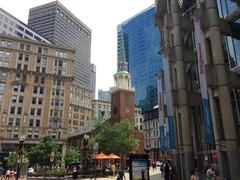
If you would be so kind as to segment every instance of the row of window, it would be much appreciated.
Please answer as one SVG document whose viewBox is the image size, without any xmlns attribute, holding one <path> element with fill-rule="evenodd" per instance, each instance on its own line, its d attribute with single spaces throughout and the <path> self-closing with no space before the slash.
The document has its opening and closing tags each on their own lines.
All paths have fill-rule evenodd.
<svg viewBox="0 0 240 180">
<path fill-rule="evenodd" d="M 9 59 L 11 56 L 11 51 L 0 50 L 0 58 L 2 58 Z"/>
<path fill-rule="evenodd" d="M 11 48 L 12 46 L 12 41 L 6 40 L 1 40 L 0 43 L 0 47 L 4 47 Z"/>
<path fill-rule="evenodd" d="M 62 12 L 61 11 L 57 9 L 57 14 L 58 14 L 62 17 L 74 27 L 79 31 L 83 33 L 83 34 L 89 38 L 90 38 L 90 34 L 86 32 L 83 28 L 76 23 L 70 18 Z"/>
</svg>

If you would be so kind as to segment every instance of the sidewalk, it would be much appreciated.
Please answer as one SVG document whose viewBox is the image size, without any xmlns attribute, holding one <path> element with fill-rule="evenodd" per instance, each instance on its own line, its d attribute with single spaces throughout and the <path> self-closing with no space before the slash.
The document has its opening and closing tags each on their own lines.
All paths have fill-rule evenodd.
<svg viewBox="0 0 240 180">
<path fill-rule="evenodd" d="M 150 176 L 153 176 L 160 175 L 158 176 L 161 177 L 160 169 L 161 168 L 157 167 L 156 170 L 153 171 L 151 167 L 149 172 Z M 114 179 L 113 176 L 108 176 L 110 177 L 106 177 L 102 178 L 98 177 L 95 179 L 100 180 L 115 180 L 116 179 L 116 175 Z M 126 172 L 125 173 L 126 180 L 129 180 L 129 174 L 130 173 Z M 84 178 L 84 180 L 93 180 L 89 178 L 88 178 Z M 159 180 L 161 179 L 159 177 Z"/>
</svg>

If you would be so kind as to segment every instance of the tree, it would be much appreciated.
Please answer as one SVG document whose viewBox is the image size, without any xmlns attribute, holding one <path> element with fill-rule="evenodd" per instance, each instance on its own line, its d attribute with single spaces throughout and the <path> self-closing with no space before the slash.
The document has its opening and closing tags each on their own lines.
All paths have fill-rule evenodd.
<svg viewBox="0 0 240 180">
<path fill-rule="evenodd" d="M 29 151 L 28 155 L 30 162 L 31 165 L 37 164 L 42 165 L 49 165 L 53 162 L 50 161 L 50 159 L 51 152 L 54 152 L 54 159 L 53 163 L 57 163 L 60 162 L 61 157 L 60 148 L 58 144 L 53 139 L 51 136 L 45 136 L 40 142 L 40 143 L 32 147 L 30 153 Z"/>
<path fill-rule="evenodd" d="M 80 161 L 80 152 L 77 148 L 70 146 L 69 148 L 68 146 L 65 157 L 65 162 L 67 165 L 73 163 L 79 163 Z"/>
<path fill-rule="evenodd" d="M 92 145 L 96 142 L 100 143 L 99 144 L 99 152 L 103 152 L 108 154 L 111 153 L 115 153 L 121 155 L 126 155 L 130 153 L 138 144 L 137 140 L 134 137 L 130 136 L 132 131 L 133 131 L 133 127 L 129 120 L 125 119 L 118 123 L 117 123 L 113 125 L 108 122 L 105 122 L 101 124 L 97 127 L 97 131 L 96 135 L 90 138 L 90 144 Z"/>
</svg>

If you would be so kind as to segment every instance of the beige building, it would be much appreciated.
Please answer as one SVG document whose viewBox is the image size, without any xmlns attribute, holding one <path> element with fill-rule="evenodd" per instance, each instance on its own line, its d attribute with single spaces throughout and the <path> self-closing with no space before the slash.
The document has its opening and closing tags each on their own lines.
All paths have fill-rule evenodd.
<svg viewBox="0 0 240 180">
<path fill-rule="evenodd" d="M 69 123 L 68 130 L 68 134 L 72 134 L 73 133 L 82 127 L 90 125 L 92 121 L 92 111 L 93 113 L 92 106 L 92 101 L 94 97 L 93 93 L 92 91 L 73 84 L 71 88 L 70 101 Z"/>
<path fill-rule="evenodd" d="M 26 138 L 25 142 L 26 146 L 39 142 L 39 139 L 47 135 L 51 135 L 55 139 L 61 144 L 65 141 L 67 135 L 70 101 L 68 94 L 70 94 L 72 81 L 73 58 L 74 52 L 72 49 L 65 48 L 45 43 L 19 38 L 12 36 L 6 36 L 0 35 L 0 152 L 8 152 L 14 150 L 14 144 L 17 145 L 19 136 L 25 136 Z"/>
<path fill-rule="evenodd" d="M 94 100 L 92 101 L 93 115 L 93 119 L 102 118 L 105 120 L 108 120 L 111 116 L 111 103 L 106 101 L 98 100 Z"/>
<path fill-rule="evenodd" d="M 143 131 L 143 114 L 142 116 L 141 108 L 135 107 L 135 125 L 138 129 L 139 131 Z"/>
</svg>

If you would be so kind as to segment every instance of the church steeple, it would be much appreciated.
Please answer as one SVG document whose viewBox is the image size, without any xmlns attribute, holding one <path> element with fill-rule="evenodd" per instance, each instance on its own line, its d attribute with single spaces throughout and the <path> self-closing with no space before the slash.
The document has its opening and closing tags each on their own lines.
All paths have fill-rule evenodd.
<svg viewBox="0 0 240 180">
<path fill-rule="evenodd" d="M 123 33 L 122 29 L 120 25 L 118 28 L 118 54 L 117 63 L 118 61 L 117 68 L 117 72 L 124 71 L 128 72 L 128 64 L 126 54 L 126 39 L 128 38 L 124 37 L 124 31 Z"/>
</svg>

